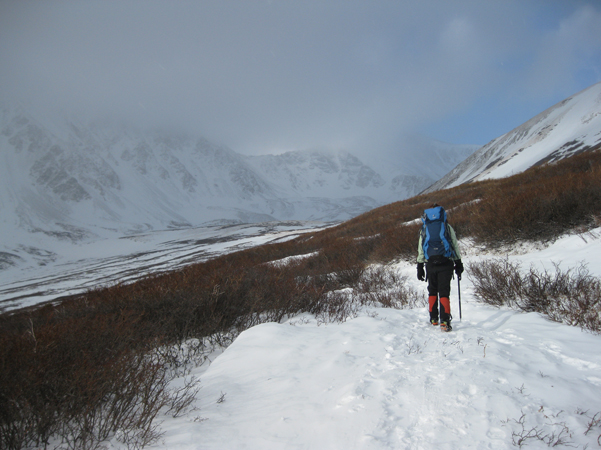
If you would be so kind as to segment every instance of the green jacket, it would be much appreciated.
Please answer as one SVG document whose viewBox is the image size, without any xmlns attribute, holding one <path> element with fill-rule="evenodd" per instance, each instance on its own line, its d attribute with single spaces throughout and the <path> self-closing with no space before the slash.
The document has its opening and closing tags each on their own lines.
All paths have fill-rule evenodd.
<svg viewBox="0 0 601 450">
<path fill-rule="evenodd" d="M 447 223 L 447 226 L 448 233 L 451 239 L 451 244 L 455 253 L 456 257 L 452 257 L 449 259 L 456 260 L 461 260 L 461 255 L 458 243 L 454 229 Z M 421 232 L 418 243 L 418 250 L 417 263 L 426 263 L 427 260 L 424 254 L 422 242 Z"/>
</svg>

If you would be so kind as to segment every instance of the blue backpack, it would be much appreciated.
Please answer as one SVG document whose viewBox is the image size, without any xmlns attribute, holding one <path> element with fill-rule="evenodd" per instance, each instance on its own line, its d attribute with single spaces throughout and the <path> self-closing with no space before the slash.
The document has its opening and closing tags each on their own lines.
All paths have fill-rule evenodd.
<svg viewBox="0 0 601 450">
<path fill-rule="evenodd" d="M 450 237 L 447 228 L 447 213 L 442 207 L 438 206 L 424 211 L 422 218 L 423 223 L 421 233 L 424 255 L 428 261 L 433 257 L 457 258 L 455 252 L 452 246 Z"/>
</svg>

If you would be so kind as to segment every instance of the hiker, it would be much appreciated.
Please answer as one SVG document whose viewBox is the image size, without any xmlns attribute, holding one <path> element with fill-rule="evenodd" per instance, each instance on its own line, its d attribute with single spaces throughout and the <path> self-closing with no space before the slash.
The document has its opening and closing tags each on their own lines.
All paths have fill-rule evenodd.
<svg viewBox="0 0 601 450">
<path fill-rule="evenodd" d="M 463 266 L 455 232 L 447 222 L 447 215 L 445 210 L 437 204 L 433 204 L 430 208 L 425 210 L 422 219 L 422 229 L 419 236 L 417 266 L 417 280 L 428 282 L 430 324 L 438 326 L 440 322 L 441 331 L 452 331 L 451 322 L 452 318 L 449 298 L 454 270 L 460 281 L 463 270 Z M 440 317 L 439 315 L 438 298 L 440 298 Z"/>
</svg>

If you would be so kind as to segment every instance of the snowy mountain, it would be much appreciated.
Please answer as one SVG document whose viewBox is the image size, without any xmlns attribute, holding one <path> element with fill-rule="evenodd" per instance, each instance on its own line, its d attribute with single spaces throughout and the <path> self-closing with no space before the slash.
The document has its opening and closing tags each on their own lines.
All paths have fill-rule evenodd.
<svg viewBox="0 0 601 450">
<path fill-rule="evenodd" d="M 25 234 L 34 233 L 74 241 L 92 237 L 223 222 L 247 223 L 280 220 L 345 220 L 382 204 L 409 197 L 433 182 L 427 167 L 420 170 L 410 163 L 382 164 L 388 172 L 382 174 L 347 151 L 320 150 L 294 151 L 279 155 L 245 156 L 204 139 L 157 131 L 148 133 L 112 124 L 34 115 L 21 108 L 0 108 L 0 147 L 2 154 L 0 193 L 1 229 L 19 243 Z M 441 145 L 426 150 L 446 160 L 445 173 L 474 150 Z"/>
<path fill-rule="evenodd" d="M 449 173 L 428 188 L 425 192 L 430 192 L 459 185 L 466 182 L 507 177 L 537 165 L 555 161 L 583 152 L 601 148 L 601 83 L 597 83 L 548 109 L 515 129 L 492 141 L 471 155 Z"/>
<path fill-rule="evenodd" d="M 353 190 L 360 189 L 377 197 L 379 188 L 386 184 L 383 178 L 371 168 L 363 163 L 356 157 L 346 151 L 310 150 L 308 151 L 293 151 L 278 155 L 267 155 L 250 157 L 249 161 L 259 173 L 269 179 L 276 179 L 287 185 L 291 191 L 298 195 L 323 195 L 324 190 L 334 197 L 343 197 Z"/>
<path fill-rule="evenodd" d="M 265 212 L 271 203 L 278 200 L 273 187 L 254 173 L 241 156 L 226 148 L 212 144 L 205 140 L 192 140 L 184 137 L 162 134 L 144 135 L 126 130 L 116 132 L 99 127 L 85 127 L 71 123 L 66 124 L 58 135 L 26 115 L 12 115 L 7 118 L 5 112 L 0 134 L 4 158 L 2 192 L 3 218 L 6 223 L 7 214 L 22 227 L 52 233 L 61 232 L 66 224 L 72 233 L 73 226 L 82 230 L 115 229 L 124 232 L 156 228 L 175 227 L 217 219 L 234 219 L 251 221 L 273 219 Z"/>
</svg>

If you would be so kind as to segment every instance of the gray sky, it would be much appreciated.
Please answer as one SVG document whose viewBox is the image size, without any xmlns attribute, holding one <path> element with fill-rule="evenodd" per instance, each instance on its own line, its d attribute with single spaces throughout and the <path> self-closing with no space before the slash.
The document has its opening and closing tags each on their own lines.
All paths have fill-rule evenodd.
<svg viewBox="0 0 601 450">
<path fill-rule="evenodd" d="M 404 132 L 419 132 L 447 142 L 483 144 L 512 129 L 553 104 L 601 80 L 601 2 L 572 0 L 422 0 L 418 1 L 392 0 L 239 0 L 205 1 L 107 0 L 0 0 L 0 99 L 88 116 L 107 115 L 118 120 L 126 119 L 143 126 L 175 127 L 217 140 L 242 153 L 265 153 L 319 146 L 343 147 L 362 150 L 393 147 Z"/>
</svg>

